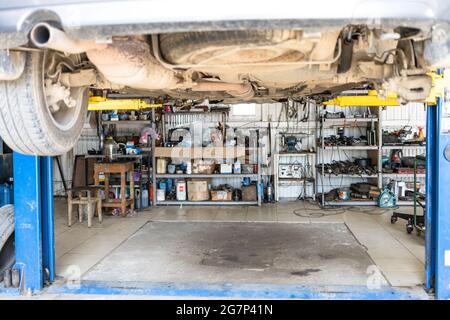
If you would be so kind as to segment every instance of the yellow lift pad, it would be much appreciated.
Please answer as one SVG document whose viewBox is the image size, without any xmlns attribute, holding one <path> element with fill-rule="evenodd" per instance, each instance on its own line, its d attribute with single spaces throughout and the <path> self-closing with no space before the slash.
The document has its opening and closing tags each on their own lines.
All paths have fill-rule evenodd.
<svg viewBox="0 0 450 320">
<path fill-rule="evenodd" d="M 124 110 L 139 110 L 153 108 L 162 107 L 162 104 L 151 104 L 141 99 L 109 99 L 98 96 L 93 96 L 89 98 L 89 102 L 88 111 L 101 111 Z"/>
</svg>

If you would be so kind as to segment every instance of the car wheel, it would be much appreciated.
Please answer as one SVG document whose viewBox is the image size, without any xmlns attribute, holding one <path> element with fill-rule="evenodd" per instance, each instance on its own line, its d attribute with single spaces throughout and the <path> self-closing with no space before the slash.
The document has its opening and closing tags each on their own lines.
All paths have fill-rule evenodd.
<svg viewBox="0 0 450 320">
<path fill-rule="evenodd" d="M 80 56 L 70 57 L 55 51 L 47 50 L 42 52 L 31 52 L 27 53 L 25 69 L 20 77 L 13 81 L 0 81 L 0 135 L 8 146 L 15 151 L 25 154 L 44 156 L 60 155 L 72 149 L 80 136 L 87 113 L 88 97 L 88 87 L 65 87 L 60 82 L 61 73 L 74 71 L 81 65 Z"/>
</svg>

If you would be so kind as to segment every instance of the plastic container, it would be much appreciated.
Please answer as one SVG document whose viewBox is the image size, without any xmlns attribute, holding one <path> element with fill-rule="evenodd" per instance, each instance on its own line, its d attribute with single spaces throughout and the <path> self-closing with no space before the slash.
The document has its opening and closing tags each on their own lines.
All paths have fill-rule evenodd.
<svg viewBox="0 0 450 320">
<path fill-rule="evenodd" d="M 186 201 L 187 196 L 186 195 L 186 184 L 185 180 L 177 180 L 176 185 L 176 197 L 178 201 Z"/>
<path fill-rule="evenodd" d="M 167 166 L 167 159 L 165 158 L 157 158 L 157 174 L 166 174 Z"/>
<path fill-rule="evenodd" d="M 188 161 L 186 164 L 186 174 L 192 174 L 192 165 L 191 161 Z"/>
<path fill-rule="evenodd" d="M 148 190 L 144 189 L 142 192 L 142 208 L 147 208 L 149 205 L 149 195 Z"/>
<path fill-rule="evenodd" d="M 168 193 L 172 192 L 173 184 L 173 179 L 167 179 L 165 183 L 166 183 L 166 192 Z"/>
<path fill-rule="evenodd" d="M 241 172 L 241 164 L 239 160 L 238 160 L 234 163 L 234 167 L 233 172 L 235 174 L 240 174 Z"/>
<path fill-rule="evenodd" d="M 136 209 L 140 209 L 140 204 L 141 200 L 140 202 L 141 194 L 140 189 L 135 189 L 135 207 Z"/>
<path fill-rule="evenodd" d="M 167 185 L 166 181 L 159 181 L 158 188 L 158 189 L 162 189 L 167 190 Z"/>
<path fill-rule="evenodd" d="M 157 192 L 157 201 L 165 201 L 165 196 L 166 190 L 164 189 L 158 189 Z"/>
<path fill-rule="evenodd" d="M 10 185 L 6 183 L 4 183 L 0 185 L 0 207 L 1 207 L 8 204 L 12 204 L 12 189 Z"/>
<path fill-rule="evenodd" d="M 174 164 L 170 164 L 167 166 L 167 170 L 169 174 L 175 174 L 176 170 L 176 166 Z"/>
</svg>

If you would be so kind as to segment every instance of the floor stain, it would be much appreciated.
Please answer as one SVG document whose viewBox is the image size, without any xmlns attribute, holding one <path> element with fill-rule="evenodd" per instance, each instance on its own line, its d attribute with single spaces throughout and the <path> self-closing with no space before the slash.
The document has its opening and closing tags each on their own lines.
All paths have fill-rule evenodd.
<svg viewBox="0 0 450 320">
<path fill-rule="evenodd" d="M 291 272 L 291 275 L 302 276 L 309 276 L 310 273 L 314 273 L 319 272 L 322 270 L 320 269 L 305 269 L 303 270 Z"/>
</svg>

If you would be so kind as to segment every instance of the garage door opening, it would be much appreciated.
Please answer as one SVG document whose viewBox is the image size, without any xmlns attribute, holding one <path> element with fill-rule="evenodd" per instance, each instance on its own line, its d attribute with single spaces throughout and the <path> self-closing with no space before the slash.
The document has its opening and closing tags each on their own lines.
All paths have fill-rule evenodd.
<svg viewBox="0 0 450 320">
<path fill-rule="evenodd" d="M 388 108 L 352 108 L 288 102 L 284 104 L 255 104 L 255 117 L 225 112 L 227 106 L 211 106 L 208 113 L 165 113 L 153 128 L 166 142 L 160 147 L 154 147 L 158 155 L 121 156 L 128 161 L 136 161 L 135 186 L 149 191 L 142 198 L 140 191 L 134 193 L 137 210 L 127 209 L 123 218 L 119 209 L 104 208 L 102 224 L 95 216 L 89 229 L 85 220 L 67 227 L 67 201 L 63 198 L 55 200 L 56 240 L 56 273 L 59 279 L 51 290 L 88 291 L 94 288 L 113 288 L 146 295 L 249 296 L 286 297 L 316 297 L 329 298 L 337 289 L 352 297 L 358 297 L 359 292 L 368 292 L 379 298 L 395 294 L 418 298 L 429 298 L 423 287 L 425 279 L 425 254 L 423 234 L 407 234 L 406 229 L 407 221 L 400 220 L 392 224 L 392 212 L 413 213 L 413 167 L 395 163 L 393 155 L 402 151 L 401 158 L 409 159 L 425 152 L 423 132 L 425 126 L 426 110 L 422 103 Z M 93 158 L 102 163 L 104 155 L 88 155 L 88 150 L 97 146 L 97 130 L 86 129 L 74 151 L 75 155 L 85 157 L 86 165 L 82 170 L 94 170 Z M 232 162 L 215 163 L 211 170 L 211 149 L 238 148 L 229 141 L 240 141 L 236 136 L 238 131 L 247 133 L 243 141 L 243 153 L 234 152 Z M 146 126 L 135 123 L 136 129 L 123 120 L 113 123 L 100 115 L 109 130 L 114 129 L 116 142 L 138 135 Z M 322 172 L 322 163 L 350 162 L 354 167 L 359 159 L 371 160 L 372 164 L 365 172 Z M 197 136 L 185 134 L 197 125 L 201 127 L 201 159 L 192 154 L 176 153 L 173 159 L 166 157 L 178 149 L 182 151 Z M 395 207 L 379 207 L 378 196 L 389 187 L 394 197 Z M 120 176 L 110 176 L 109 198 L 120 198 Z M 351 188 L 356 183 L 376 186 L 365 197 Z M 416 192 L 424 192 L 424 173 L 418 173 L 416 168 Z M 247 186 L 254 186 L 253 198 L 244 199 L 235 190 L 243 191 Z M 256 132 L 257 155 L 250 152 L 252 132 Z M 211 147 L 219 134 L 222 142 L 228 139 L 229 145 Z M 350 199 L 339 198 L 342 190 L 350 191 Z M 382 142 L 390 136 L 400 139 L 390 144 Z M 351 138 L 355 144 L 343 145 L 338 141 Z M 62 191 L 61 181 L 56 177 L 55 189 Z M 182 181 L 186 189 L 181 196 L 178 188 Z M 341 114 L 345 116 L 325 118 L 327 114 Z M 156 142 L 149 132 L 147 144 Z M 185 165 L 188 157 L 193 157 L 189 168 Z M 328 144 L 334 141 L 337 145 L 321 145 L 325 138 Z M 404 183 L 387 186 L 393 180 Z M 417 215 L 422 215 L 422 209 L 417 205 Z M 224 131 L 217 127 L 218 122 L 223 123 Z M 345 170 L 367 169 L 362 166 Z M 131 197 L 127 184 L 126 198 Z M 238 163 L 241 172 L 234 172 Z M 250 161 L 256 156 L 256 166 Z M 369 133 L 373 139 L 369 146 Z"/>
</svg>

